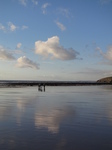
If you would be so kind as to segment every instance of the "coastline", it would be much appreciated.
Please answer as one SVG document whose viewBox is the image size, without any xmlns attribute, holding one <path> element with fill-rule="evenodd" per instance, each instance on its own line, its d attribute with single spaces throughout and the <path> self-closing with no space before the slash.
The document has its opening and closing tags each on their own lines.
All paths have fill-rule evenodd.
<svg viewBox="0 0 112 150">
<path fill-rule="evenodd" d="M 0 81 L 0 87 L 9 87 L 24 86 L 89 86 L 93 85 L 91 86 L 96 85 L 112 85 L 112 83 L 99 82 L 95 81 L 94 82 L 84 81 L 80 82 L 82 81 Z"/>
</svg>

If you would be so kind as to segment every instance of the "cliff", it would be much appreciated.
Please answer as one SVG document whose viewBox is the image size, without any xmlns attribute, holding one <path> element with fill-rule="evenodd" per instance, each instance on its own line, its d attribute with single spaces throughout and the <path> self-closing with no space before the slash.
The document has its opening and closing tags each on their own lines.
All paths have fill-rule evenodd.
<svg viewBox="0 0 112 150">
<path fill-rule="evenodd" d="M 97 80 L 97 83 L 112 83 L 112 77 L 108 77 L 104 78 Z"/>
</svg>

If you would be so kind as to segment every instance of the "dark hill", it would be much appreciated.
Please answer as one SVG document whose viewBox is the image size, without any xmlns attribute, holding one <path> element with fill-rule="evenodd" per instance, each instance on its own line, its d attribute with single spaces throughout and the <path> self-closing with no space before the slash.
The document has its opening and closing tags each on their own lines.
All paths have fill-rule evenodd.
<svg viewBox="0 0 112 150">
<path fill-rule="evenodd" d="M 108 77 L 104 78 L 97 80 L 97 83 L 112 83 L 112 77 Z"/>
</svg>

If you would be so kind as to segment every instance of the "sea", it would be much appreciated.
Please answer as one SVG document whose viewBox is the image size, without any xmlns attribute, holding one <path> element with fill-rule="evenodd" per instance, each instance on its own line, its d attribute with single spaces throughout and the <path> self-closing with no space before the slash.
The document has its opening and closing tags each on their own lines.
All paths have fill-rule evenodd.
<svg viewBox="0 0 112 150">
<path fill-rule="evenodd" d="M 112 85 L 93 85 L 89 86 L 46 86 L 44 91 L 40 91 L 37 86 L 15 87 L 0 87 L 0 150 L 112 150 Z"/>
</svg>

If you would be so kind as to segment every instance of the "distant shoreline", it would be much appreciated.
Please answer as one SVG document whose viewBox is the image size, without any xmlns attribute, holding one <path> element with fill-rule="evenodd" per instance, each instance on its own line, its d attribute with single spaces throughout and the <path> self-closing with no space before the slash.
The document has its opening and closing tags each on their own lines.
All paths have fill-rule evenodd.
<svg viewBox="0 0 112 150">
<path fill-rule="evenodd" d="M 23 86 L 40 86 L 38 85 L 45 86 L 43 85 L 48 86 L 84 86 L 99 85 L 112 85 L 112 83 L 107 83 L 103 82 L 105 83 L 94 82 L 90 82 L 84 81 L 82 82 L 78 81 L 80 82 L 76 81 L 78 82 L 74 81 L 3 81 L 5 82 L 1 81 L 0 82 L 0 86 L 7 87 Z"/>
</svg>

